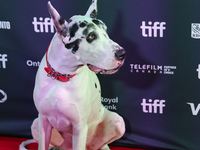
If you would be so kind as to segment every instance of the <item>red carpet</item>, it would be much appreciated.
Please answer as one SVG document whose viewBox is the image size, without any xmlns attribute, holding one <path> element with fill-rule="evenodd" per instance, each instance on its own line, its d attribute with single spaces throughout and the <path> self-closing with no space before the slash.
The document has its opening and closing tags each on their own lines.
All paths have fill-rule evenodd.
<svg viewBox="0 0 200 150">
<path fill-rule="evenodd" d="M 0 150 L 19 150 L 19 146 L 21 143 L 22 142 L 28 139 L 20 138 L 16 138 L 4 137 L 0 137 Z M 145 150 L 143 149 L 137 149 L 129 148 L 115 147 L 111 147 L 110 146 L 111 150 Z M 27 146 L 27 149 L 30 150 L 37 150 L 37 144 L 35 143 L 33 144 L 31 144 Z"/>
</svg>

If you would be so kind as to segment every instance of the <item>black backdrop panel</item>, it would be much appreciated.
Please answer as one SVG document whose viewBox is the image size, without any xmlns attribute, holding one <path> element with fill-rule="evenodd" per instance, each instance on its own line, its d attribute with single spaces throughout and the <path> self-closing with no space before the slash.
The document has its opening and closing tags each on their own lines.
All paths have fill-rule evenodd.
<svg viewBox="0 0 200 150">
<path fill-rule="evenodd" d="M 125 48 L 127 52 L 127 57 L 124 66 L 115 75 L 98 75 L 102 88 L 102 103 L 109 109 L 117 112 L 122 115 L 126 123 L 126 134 L 120 139 L 112 144 L 128 147 L 137 147 L 159 149 L 186 150 L 200 150 L 200 133 L 199 129 L 200 121 L 199 117 L 200 105 L 200 17 L 199 9 L 200 1 L 196 0 L 191 1 L 187 0 L 167 0 L 163 1 L 157 0 L 108 0 L 98 0 L 98 7 L 99 12 L 98 18 L 104 21 L 108 27 L 108 32 L 111 38 Z M 0 0 L 0 94 L 0 136 L 31 137 L 30 127 L 32 122 L 37 116 L 37 112 L 34 105 L 32 96 L 36 71 L 43 56 L 55 32 L 47 10 L 47 0 L 36 0 L 32 1 L 22 0 L 15 1 L 11 0 L 4 1 Z M 85 14 L 92 0 L 52 0 L 51 2 L 65 19 L 69 19 L 72 15 L 79 14 Z"/>
</svg>

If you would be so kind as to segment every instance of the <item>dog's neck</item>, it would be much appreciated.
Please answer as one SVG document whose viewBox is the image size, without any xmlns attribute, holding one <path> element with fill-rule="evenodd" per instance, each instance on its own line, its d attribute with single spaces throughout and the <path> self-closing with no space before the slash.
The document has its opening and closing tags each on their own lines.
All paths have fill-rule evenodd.
<svg viewBox="0 0 200 150">
<path fill-rule="evenodd" d="M 53 69 L 63 74 L 72 74 L 76 73 L 76 71 L 79 67 L 83 65 L 81 61 L 77 60 L 77 58 L 72 54 L 71 50 L 66 49 L 65 46 L 62 41 L 61 37 L 56 33 L 51 42 L 50 47 L 49 45 L 48 56 L 48 61 L 50 65 L 51 65 Z"/>
</svg>

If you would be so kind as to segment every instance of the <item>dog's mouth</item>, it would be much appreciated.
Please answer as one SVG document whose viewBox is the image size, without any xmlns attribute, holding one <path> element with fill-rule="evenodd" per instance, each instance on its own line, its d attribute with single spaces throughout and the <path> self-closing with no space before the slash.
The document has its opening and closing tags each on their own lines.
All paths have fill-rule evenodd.
<svg viewBox="0 0 200 150">
<path fill-rule="evenodd" d="M 119 64 L 119 66 L 113 69 L 108 69 L 110 70 L 103 69 L 90 64 L 87 65 L 90 70 L 96 73 L 107 74 L 112 74 L 116 73 L 123 64 L 123 62 Z"/>
</svg>

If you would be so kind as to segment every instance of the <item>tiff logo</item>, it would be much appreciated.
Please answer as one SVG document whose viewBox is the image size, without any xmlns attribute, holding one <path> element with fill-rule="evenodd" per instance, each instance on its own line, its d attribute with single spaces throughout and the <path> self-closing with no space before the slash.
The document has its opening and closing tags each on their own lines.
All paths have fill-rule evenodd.
<svg viewBox="0 0 200 150">
<path fill-rule="evenodd" d="M 151 99 L 148 100 L 148 103 L 146 99 L 143 99 L 143 102 L 141 103 L 143 112 L 146 113 L 158 113 L 163 114 L 163 110 L 165 106 L 165 100 L 161 100 L 155 99 L 154 101 Z"/>
<path fill-rule="evenodd" d="M 50 32 L 53 33 L 54 33 L 54 26 L 53 22 L 51 18 L 44 18 L 44 20 L 41 16 L 38 21 L 37 17 L 34 17 L 33 20 L 32 24 L 34 25 L 34 31 L 38 33 L 40 32 L 44 33 L 42 32 L 49 33 L 49 29 L 50 29 Z"/>
<path fill-rule="evenodd" d="M 147 26 L 145 21 L 142 21 L 142 25 L 140 27 L 142 30 L 142 36 L 145 37 L 152 37 L 153 34 L 153 37 L 158 37 L 156 36 L 163 37 L 163 33 L 166 28 L 164 25 L 166 25 L 166 22 L 157 22 L 151 23 L 153 22 L 149 21 L 148 24 Z"/>
<path fill-rule="evenodd" d="M 7 57 L 7 54 L 0 54 L 0 68 L 4 68 L 5 70 L 6 66 L 6 62 L 9 60 L 5 57 Z"/>
<path fill-rule="evenodd" d="M 195 109 L 195 105 L 192 103 L 187 102 L 189 103 L 186 104 L 190 105 L 192 113 L 194 116 L 198 115 L 200 109 L 200 105 L 199 103 Z"/>
</svg>

